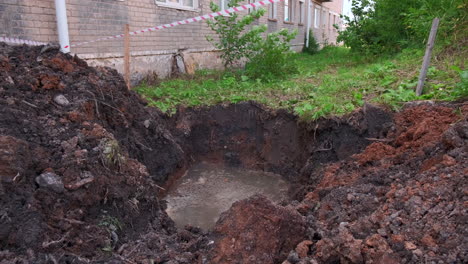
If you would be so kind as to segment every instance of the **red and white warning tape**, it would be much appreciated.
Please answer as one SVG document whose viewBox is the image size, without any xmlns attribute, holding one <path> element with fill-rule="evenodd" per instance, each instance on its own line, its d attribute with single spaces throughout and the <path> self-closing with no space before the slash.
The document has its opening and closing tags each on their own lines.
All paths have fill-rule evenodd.
<svg viewBox="0 0 468 264">
<path fill-rule="evenodd" d="M 135 31 L 128 33 L 131 35 L 136 35 L 144 33 L 163 29 L 173 27 L 180 25 L 188 24 L 204 20 L 211 19 L 218 16 L 224 15 L 228 15 L 231 13 L 239 12 L 245 10 L 253 8 L 265 6 L 274 3 L 284 1 L 282 0 L 263 0 L 265 1 L 260 1 L 253 3 L 243 5 L 208 14 L 174 22 L 167 24 L 161 25 L 154 27 L 143 29 Z M 104 37 L 89 41 L 78 43 L 72 44 L 71 47 L 74 47 L 96 42 L 101 41 L 120 38 L 124 37 L 124 34 L 117 35 Z M 64 48 L 69 48 L 69 46 L 65 46 Z"/>
<path fill-rule="evenodd" d="M 34 41 L 28 40 L 19 39 L 13 38 L 4 37 L 0 37 L 0 42 L 3 42 L 17 44 L 26 44 L 35 46 L 46 45 L 47 45 L 47 43 Z"/>
<path fill-rule="evenodd" d="M 285 1 L 283 0 L 265 0 L 257 2 L 234 7 L 209 14 L 204 15 L 186 19 L 154 27 L 139 30 L 128 33 L 131 35 L 136 35 L 148 32 L 152 32 L 154 31 L 191 23 L 214 18 L 218 16 L 227 15 L 249 9 L 264 6 L 278 2 Z M 0 41 L 17 44 L 25 44 L 37 46 L 42 45 L 47 45 L 47 43 L 28 40 L 17 39 L 13 38 L 4 37 L 0 37 Z M 79 46 L 100 41 L 115 39 L 124 37 L 124 34 L 117 35 L 104 37 L 89 41 L 72 44 L 71 47 Z M 69 48 L 68 44 L 67 46 L 62 47 L 65 48 Z"/>
</svg>

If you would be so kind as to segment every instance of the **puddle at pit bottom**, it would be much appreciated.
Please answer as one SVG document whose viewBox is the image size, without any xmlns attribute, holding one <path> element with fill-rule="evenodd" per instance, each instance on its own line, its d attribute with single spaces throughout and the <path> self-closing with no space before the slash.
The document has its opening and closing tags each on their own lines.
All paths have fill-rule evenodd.
<svg viewBox="0 0 468 264">
<path fill-rule="evenodd" d="M 190 168 L 184 176 L 176 182 L 165 198 L 167 202 L 167 213 L 174 221 L 177 227 L 182 228 L 186 225 L 197 226 L 205 230 L 213 228 L 221 213 L 229 209 L 234 202 L 247 198 L 255 194 L 261 194 L 267 197 L 275 203 L 287 198 L 288 183 L 282 179 L 281 175 L 259 171 L 254 171 L 237 168 L 225 167 L 221 165 L 217 165 L 203 162 L 196 164 Z"/>
</svg>

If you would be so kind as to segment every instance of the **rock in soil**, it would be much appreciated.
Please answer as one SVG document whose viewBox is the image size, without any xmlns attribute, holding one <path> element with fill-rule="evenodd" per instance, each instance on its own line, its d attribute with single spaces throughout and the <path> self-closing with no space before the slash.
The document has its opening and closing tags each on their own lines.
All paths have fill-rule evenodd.
<svg viewBox="0 0 468 264">
<path fill-rule="evenodd" d="M 50 172 L 45 172 L 35 178 L 36 183 L 41 187 L 43 187 L 51 190 L 57 193 L 62 193 L 64 190 L 64 185 L 60 177 L 60 176 Z"/>
</svg>

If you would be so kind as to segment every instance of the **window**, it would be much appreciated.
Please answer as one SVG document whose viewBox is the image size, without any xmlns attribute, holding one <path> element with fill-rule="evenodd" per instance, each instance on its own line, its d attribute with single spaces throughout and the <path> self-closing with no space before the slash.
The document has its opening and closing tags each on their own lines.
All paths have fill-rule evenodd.
<svg viewBox="0 0 468 264">
<path fill-rule="evenodd" d="M 317 8 L 315 8 L 314 17 L 315 15 L 314 26 L 315 28 L 319 28 L 320 26 L 320 10 Z"/>
<path fill-rule="evenodd" d="M 284 21 L 287 22 L 292 22 L 293 20 L 293 4 L 292 0 L 285 0 L 284 5 Z"/>
<path fill-rule="evenodd" d="M 189 10 L 193 10 L 197 8 L 198 8 L 198 0 L 155 0 L 155 3 L 158 5 L 168 7 L 172 7 L 178 9 Z"/>
<path fill-rule="evenodd" d="M 323 12 L 322 21 L 322 25 L 323 29 L 326 29 L 327 19 L 327 15 L 326 17 L 327 11 L 324 10 Z"/>
<path fill-rule="evenodd" d="M 277 3 L 272 3 L 271 5 L 270 3 L 269 10 L 269 17 L 267 18 L 272 19 L 276 19 L 277 17 Z"/>
<path fill-rule="evenodd" d="M 329 29 L 331 29 L 333 24 L 331 18 L 332 17 L 331 13 L 329 13 L 328 20 Z"/>
<path fill-rule="evenodd" d="M 303 24 L 304 22 L 304 0 L 299 0 L 299 24 Z"/>
<path fill-rule="evenodd" d="M 256 10 L 256 7 L 252 7 L 254 8 L 249 8 L 248 10 L 248 14 L 249 14 L 254 10 Z M 256 1 L 256 0 L 249 0 L 247 1 L 249 5 L 250 4 L 257 2 Z"/>
<path fill-rule="evenodd" d="M 227 9 L 229 8 L 228 3 L 229 5 L 229 0 L 220 0 L 220 4 L 219 5 L 221 10 Z"/>
</svg>

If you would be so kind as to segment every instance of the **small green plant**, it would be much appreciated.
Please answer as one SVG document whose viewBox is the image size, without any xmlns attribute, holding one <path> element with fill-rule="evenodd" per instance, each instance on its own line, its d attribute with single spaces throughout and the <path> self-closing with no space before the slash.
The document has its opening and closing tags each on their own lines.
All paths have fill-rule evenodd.
<svg viewBox="0 0 468 264">
<path fill-rule="evenodd" d="M 100 142 L 99 147 L 101 154 L 101 159 L 103 164 L 107 167 L 116 167 L 120 169 L 122 164 L 125 162 L 125 158 L 121 153 L 120 147 L 117 141 L 117 140 L 109 138 L 103 138 Z"/>
<path fill-rule="evenodd" d="M 118 218 L 105 214 L 101 216 L 101 219 L 98 225 L 101 226 L 102 226 L 114 231 L 120 231 L 123 229 L 123 225 L 119 220 Z"/>
<path fill-rule="evenodd" d="M 207 40 L 213 43 L 215 47 L 221 50 L 221 58 L 223 59 L 225 67 L 230 68 L 244 58 L 249 58 L 254 51 L 253 49 L 253 45 L 262 39 L 261 34 L 265 32 L 267 29 L 266 25 L 258 26 L 246 28 L 265 13 L 265 9 L 257 9 L 244 16 L 240 16 L 236 13 L 232 13 L 228 15 L 223 15 L 215 17 L 214 20 L 208 20 L 207 23 L 210 28 L 215 32 L 218 37 L 216 40 L 211 36 L 207 36 Z M 217 12 L 221 10 L 220 7 L 213 2 L 210 2 L 210 8 L 212 12 Z M 227 7 L 233 7 L 237 6 L 240 0 L 230 0 Z"/>
<path fill-rule="evenodd" d="M 468 70 L 463 70 L 456 66 L 454 66 L 450 67 L 454 70 L 459 74 L 460 78 L 460 82 L 456 84 L 454 89 L 450 95 L 454 98 L 467 98 L 468 96 Z"/>
<path fill-rule="evenodd" d="M 312 55 L 318 53 L 320 47 L 316 39 L 315 38 L 312 30 L 309 30 L 309 34 L 308 45 L 306 46 L 304 46 L 303 51 L 305 53 L 311 54 Z"/>
<path fill-rule="evenodd" d="M 123 229 L 123 224 L 115 217 L 108 215 L 106 211 L 104 211 L 105 214 L 101 216 L 101 219 L 98 225 L 106 228 L 106 229 L 109 234 L 109 236 L 106 242 L 106 244 L 102 249 L 103 251 L 108 252 L 112 252 L 119 239 L 117 233 L 115 232 L 122 231 Z"/>
<path fill-rule="evenodd" d="M 396 89 L 389 89 L 384 92 L 380 97 L 378 100 L 390 106 L 394 109 L 398 109 L 401 105 L 402 103 L 415 100 L 418 99 L 413 89 L 407 89 L 405 84 L 401 85 Z"/>
</svg>

